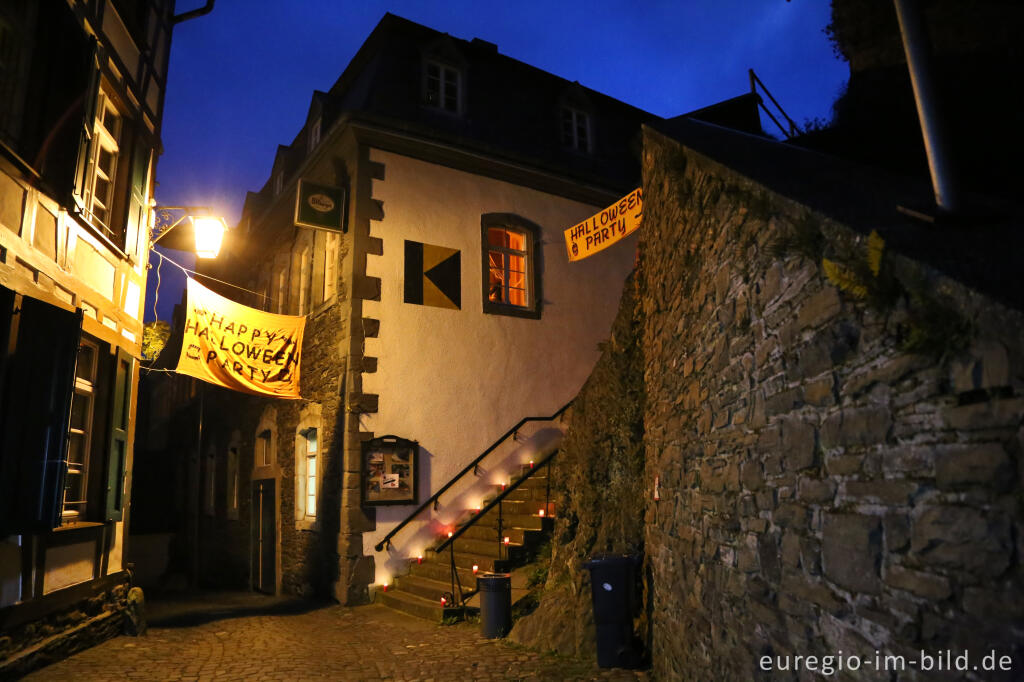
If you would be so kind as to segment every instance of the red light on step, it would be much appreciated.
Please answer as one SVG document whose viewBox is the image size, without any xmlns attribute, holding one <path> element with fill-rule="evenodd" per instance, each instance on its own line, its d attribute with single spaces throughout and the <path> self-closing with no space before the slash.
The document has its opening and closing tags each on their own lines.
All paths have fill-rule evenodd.
<svg viewBox="0 0 1024 682">
<path fill-rule="evenodd" d="M 383 584 L 382 586 L 382 590 L 383 592 L 387 592 L 388 586 L 387 584 Z"/>
<path fill-rule="evenodd" d="M 540 509 L 538 513 L 540 517 L 544 517 L 545 515 L 545 511 L 544 509 Z"/>
<path fill-rule="evenodd" d="M 532 468 L 534 467 L 534 462 L 535 461 L 531 460 L 529 462 L 529 467 Z"/>
<path fill-rule="evenodd" d="M 442 606 L 445 606 L 447 602 L 447 601 L 446 597 L 442 596 L 440 599 L 440 602 Z"/>
<path fill-rule="evenodd" d="M 472 572 L 474 575 L 478 573 L 479 567 L 478 565 L 473 565 L 472 568 Z"/>
<path fill-rule="evenodd" d="M 502 490 L 505 490 L 508 484 L 504 482 L 502 482 L 501 485 Z"/>
<path fill-rule="evenodd" d="M 423 559 L 422 555 L 418 555 L 420 556 L 417 556 L 417 564 L 421 564 Z"/>
<path fill-rule="evenodd" d="M 453 532 L 451 531 L 450 530 L 447 534 L 448 538 L 451 538 L 453 536 Z"/>
<path fill-rule="evenodd" d="M 505 536 L 503 540 L 504 545 L 506 545 L 506 546 L 510 544 L 510 538 L 509 536 Z"/>
</svg>

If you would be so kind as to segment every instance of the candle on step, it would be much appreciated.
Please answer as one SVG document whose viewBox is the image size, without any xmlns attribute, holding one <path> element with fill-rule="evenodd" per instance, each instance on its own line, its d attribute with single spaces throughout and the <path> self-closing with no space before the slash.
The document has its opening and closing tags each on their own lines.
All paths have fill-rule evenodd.
<svg viewBox="0 0 1024 682">
<path fill-rule="evenodd" d="M 540 517 L 544 517 L 545 515 L 545 511 L 542 507 L 538 512 Z"/>
<path fill-rule="evenodd" d="M 472 572 L 474 575 L 478 573 L 479 567 L 478 565 L 474 564 L 472 567 Z"/>
<path fill-rule="evenodd" d="M 509 536 L 505 536 L 503 540 L 504 545 L 506 545 L 506 546 L 510 544 L 510 538 Z"/>
<path fill-rule="evenodd" d="M 534 462 L 535 461 L 531 460 L 529 462 L 529 467 L 532 468 L 534 467 Z"/>
<path fill-rule="evenodd" d="M 448 531 L 447 535 L 450 539 L 453 536 L 453 532 L 452 531 Z"/>
<path fill-rule="evenodd" d="M 423 559 L 423 557 L 422 555 L 418 555 L 417 558 L 417 564 L 421 564 Z"/>
</svg>

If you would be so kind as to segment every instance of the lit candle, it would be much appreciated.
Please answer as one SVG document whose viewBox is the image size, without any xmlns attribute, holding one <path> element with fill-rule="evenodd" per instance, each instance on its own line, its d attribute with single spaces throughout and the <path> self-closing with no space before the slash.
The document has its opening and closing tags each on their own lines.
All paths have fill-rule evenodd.
<svg viewBox="0 0 1024 682">
<path fill-rule="evenodd" d="M 532 460 L 530 460 L 529 465 L 530 468 L 533 468 L 534 466 L 534 461 Z"/>
<path fill-rule="evenodd" d="M 382 584 L 382 590 L 383 592 L 387 592 L 388 586 L 387 584 Z"/>
<path fill-rule="evenodd" d="M 503 541 L 506 546 L 510 544 L 510 538 L 509 536 L 505 536 Z"/>
<path fill-rule="evenodd" d="M 474 564 L 472 567 L 472 572 L 474 575 L 478 572 L 479 568 L 479 566 Z"/>
<path fill-rule="evenodd" d="M 440 599 L 440 602 L 442 606 L 446 605 L 447 600 L 446 597 L 442 596 Z"/>
<path fill-rule="evenodd" d="M 450 530 L 447 534 L 448 538 L 451 538 L 453 536 L 453 532 L 451 531 Z"/>
<path fill-rule="evenodd" d="M 545 511 L 543 508 L 538 510 L 540 511 L 538 512 L 540 517 L 544 517 L 545 515 Z"/>
<path fill-rule="evenodd" d="M 420 556 L 417 556 L 417 563 L 420 564 L 421 564 L 423 559 L 422 555 L 418 555 Z"/>
</svg>

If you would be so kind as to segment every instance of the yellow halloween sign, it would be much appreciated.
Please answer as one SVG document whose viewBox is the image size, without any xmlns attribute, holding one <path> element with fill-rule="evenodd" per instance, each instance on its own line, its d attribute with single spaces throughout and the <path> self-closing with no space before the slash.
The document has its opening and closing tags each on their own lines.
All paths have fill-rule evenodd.
<svg viewBox="0 0 1024 682">
<path fill-rule="evenodd" d="M 641 188 L 637 188 L 617 202 L 564 232 L 569 261 L 578 261 L 606 248 L 626 237 L 636 230 L 641 224 L 643 207 Z"/>
<path fill-rule="evenodd" d="M 299 367 L 305 317 L 274 314 L 247 307 L 221 296 L 189 278 L 187 282 L 187 313 L 181 354 L 176 371 L 216 385 L 247 393 L 294 399 L 299 399 Z"/>
</svg>

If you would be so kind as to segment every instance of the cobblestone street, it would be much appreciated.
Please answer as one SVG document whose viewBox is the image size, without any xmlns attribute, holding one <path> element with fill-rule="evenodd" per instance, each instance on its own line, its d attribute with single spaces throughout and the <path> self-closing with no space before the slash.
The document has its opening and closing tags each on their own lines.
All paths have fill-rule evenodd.
<svg viewBox="0 0 1024 682">
<path fill-rule="evenodd" d="M 219 593 L 149 604 L 149 633 L 142 637 L 121 636 L 28 675 L 27 680 L 265 680 L 531 680 L 648 679 L 643 672 L 597 669 L 596 663 L 582 662 L 521 649 L 500 641 L 480 638 L 478 626 L 464 624 L 444 626 L 414 619 L 377 605 L 353 608 L 266 597 L 258 594 Z"/>
</svg>

